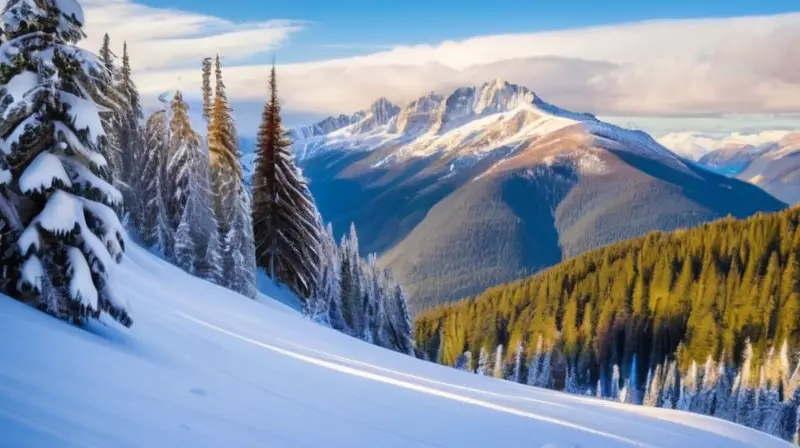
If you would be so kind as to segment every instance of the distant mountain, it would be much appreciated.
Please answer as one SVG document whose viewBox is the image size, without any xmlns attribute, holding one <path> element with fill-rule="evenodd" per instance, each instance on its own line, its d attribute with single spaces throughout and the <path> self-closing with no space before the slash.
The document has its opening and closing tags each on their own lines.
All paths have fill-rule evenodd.
<svg viewBox="0 0 800 448">
<path fill-rule="evenodd" d="M 644 132 L 628 130 L 601 121 L 591 114 L 573 113 L 548 103 L 526 88 L 497 80 L 479 86 L 459 88 L 447 95 L 429 94 L 399 108 L 382 98 L 365 111 L 295 130 L 295 148 L 325 221 L 331 221 L 339 234 L 355 221 L 363 250 L 381 253 L 380 263 L 391 266 L 409 292 L 412 310 L 474 294 L 490 286 L 527 275 L 585 251 L 658 229 L 667 230 L 694 225 L 730 214 L 741 218 L 762 210 L 779 210 L 786 205 L 754 186 L 710 172 L 673 154 Z"/>
<path fill-rule="evenodd" d="M 782 201 L 792 204 L 800 202 L 800 132 L 778 131 L 768 131 L 758 134 L 747 135 L 737 134 L 713 138 L 707 135 L 687 133 L 671 134 L 658 140 L 673 149 L 678 148 L 683 151 L 692 146 L 705 148 L 703 154 L 694 158 L 701 166 L 716 172 L 750 182 L 762 188 Z"/>
<path fill-rule="evenodd" d="M 669 133 L 657 139 L 658 142 L 675 153 L 690 160 L 697 161 L 708 154 L 720 150 L 730 151 L 739 148 L 755 148 L 774 143 L 790 133 L 789 131 L 769 130 L 758 133 L 746 134 L 736 132 L 728 134 L 722 133 L 678 132 Z"/>
<path fill-rule="evenodd" d="M 790 204 L 800 203 L 800 131 L 785 136 L 756 158 L 738 175 L 739 179 L 745 180 L 759 186 L 779 199 Z"/>
</svg>

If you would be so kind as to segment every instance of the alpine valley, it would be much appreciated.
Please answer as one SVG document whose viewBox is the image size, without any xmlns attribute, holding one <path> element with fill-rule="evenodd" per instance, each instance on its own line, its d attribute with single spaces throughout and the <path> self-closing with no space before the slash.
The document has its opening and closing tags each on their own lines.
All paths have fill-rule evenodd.
<svg viewBox="0 0 800 448">
<path fill-rule="evenodd" d="M 328 118 L 312 125 L 293 129 L 294 149 L 324 218 L 333 224 L 335 234 L 341 235 L 352 222 L 358 227 L 361 248 L 381 255 L 378 263 L 390 267 L 406 286 L 412 311 L 479 293 L 487 287 L 531 274 L 588 250 L 650 232 L 692 226 L 726 216 L 745 217 L 760 211 L 777 211 L 787 205 L 752 184 L 714 172 L 674 154 L 644 132 L 629 130 L 601 121 L 593 115 L 568 111 L 546 102 L 529 89 L 497 79 L 478 86 L 459 88 L 445 95 L 431 93 L 400 107 L 381 97 L 366 110 Z"/>
</svg>

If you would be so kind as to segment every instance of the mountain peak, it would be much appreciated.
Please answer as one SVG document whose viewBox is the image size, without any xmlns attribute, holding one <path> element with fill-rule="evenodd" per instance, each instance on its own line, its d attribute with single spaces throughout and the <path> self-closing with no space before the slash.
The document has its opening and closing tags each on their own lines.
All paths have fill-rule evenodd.
<svg viewBox="0 0 800 448">
<path fill-rule="evenodd" d="M 369 109 L 369 112 L 372 116 L 375 125 L 385 125 L 400 112 L 400 107 L 390 102 L 387 98 L 382 96 L 374 102 L 372 104 Z"/>
</svg>

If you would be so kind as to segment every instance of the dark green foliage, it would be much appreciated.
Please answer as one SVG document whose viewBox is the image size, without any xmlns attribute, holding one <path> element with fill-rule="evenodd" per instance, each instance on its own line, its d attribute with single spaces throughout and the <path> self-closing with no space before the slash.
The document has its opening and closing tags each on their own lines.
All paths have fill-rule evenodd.
<svg viewBox="0 0 800 448">
<path fill-rule="evenodd" d="M 650 366 L 662 363 L 665 358 L 677 358 L 683 372 L 693 360 L 703 361 L 709 356 L 737 366 L 746 338 L 752 342 L 756 364 L 760 363 L 768 347 L 779 346 L 785 339 L 793 349 L 800 347 L 800 330 L 797 313 L 799 303 L 797 258 L 800 253 L 800 206 L 774 214 L 758 214 L 746 220 L 724 219 L 690 229 L 666 233 L 658 232 L 586 253 L 526 279 L 488 289 L 479 296 L 429 310 L 418 317 L 415 323 L 416 348 L 434 360 L 441 346 L 443 364 L 454 365 L 457 357 L 467 350 L 477 354 L 481 348 L 509 344 L 513 335 L 520 335 L 529 357 L 539 335 L 564 354 L 564 362 L 574 363 L 581 357 L 589 357 L 593 384 L 600 376 L 600 366 L 630 366 L 634 355 L 638 358 L 636 379 L 644 380 Z"/>
</svg>

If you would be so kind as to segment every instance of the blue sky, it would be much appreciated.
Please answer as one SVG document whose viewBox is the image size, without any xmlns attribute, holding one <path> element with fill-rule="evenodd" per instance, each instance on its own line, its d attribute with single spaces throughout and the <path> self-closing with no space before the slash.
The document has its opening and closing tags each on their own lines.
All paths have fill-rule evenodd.
<svg viewBox="0 0 800 448">
<path fill-rule="evenodd" d="M 401 1 L 361 0 L 301 0 L 297 1 L 247 0 L 144 0 L 139 2 L 158 8 L 174 8 L 221 17 L 235 22 L 280 19 L 308 21 L 307 28 L 293 37 L 279 52 L 282 62 L 296 62 L 341 57 L 369 53 L 388 46 L 430 43 L 493 34 L 518 33 L 602 25 L 656 19 L 675 19 L 777 14 L 800 10 L 799 0 L 610 0 L 600 3 L 596 0 L 541 1 L 527 0 L 508 0 L 493 2 L 482 0 L 405 0 Z"/>
</svg>

